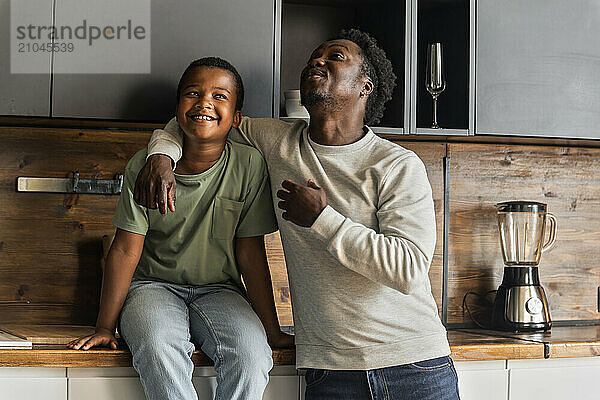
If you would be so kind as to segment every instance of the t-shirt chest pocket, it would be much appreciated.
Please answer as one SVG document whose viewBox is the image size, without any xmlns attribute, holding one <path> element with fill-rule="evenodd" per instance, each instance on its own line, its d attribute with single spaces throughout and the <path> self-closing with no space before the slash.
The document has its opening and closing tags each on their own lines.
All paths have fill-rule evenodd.
<svg viewBox="0 0 600 400">
<path fill-rule="evenodd" d="M 217 239 L 232 240 L 234 237 L 243 206 L 243 202 L 241 202 L 224 198 L 216 197 L 214 203 L 213 209 L 211 233 L 213 238 Z"/>
</svg>

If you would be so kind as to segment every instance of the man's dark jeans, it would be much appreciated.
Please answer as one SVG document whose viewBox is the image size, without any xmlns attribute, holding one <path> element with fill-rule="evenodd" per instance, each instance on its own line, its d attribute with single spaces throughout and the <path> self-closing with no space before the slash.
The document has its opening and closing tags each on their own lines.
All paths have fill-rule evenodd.
<svg viewBox="0 0 600 400">
<path fill-rule="evenodd" d="M 442 357 L 409 364 L 367 371 L 348 371 L 308 369 L 306 373 L 306 400 L 455 400 L 459 400 L 457 375 L 452 360 L 448 357 Z"/>
</svg>

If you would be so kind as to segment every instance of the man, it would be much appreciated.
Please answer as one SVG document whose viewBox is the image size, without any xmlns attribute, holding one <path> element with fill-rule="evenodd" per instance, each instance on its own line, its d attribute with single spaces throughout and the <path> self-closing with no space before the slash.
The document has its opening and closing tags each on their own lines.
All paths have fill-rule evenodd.
<svg viewBox="0 0 600 400">
<path fill-rule="evenodd" d="M 297 368 L 306 369 L 306 400 L 333 399 L 458 399 L 457 378 L 449 353 L 445 329 L 439 319 L 427 276 L 435 245 L 435 222 L 432 195 L 423 163 L 414 153 L 376 136 L 367 126 L 379 121 L 395 84 L 391 64 L 370 36 L 357 30 L 350 30 L 320 45 L 312 54 L 301 75 L 301 98 L 310 115 L 310 125 L 300 121 L 290 125 L 276 120 L 244 118 L 239 128 L 241 136 L 261 151 L 268 165 L 274 198 L 279 209 L 277 216 L 287 263 L 295 324 Z M 164 129 L 155 132 L 149 145 L 150 158 L 138 177 L 136 200 L 150 207 L 175 210 L 172 165 L 181 155 L 181 136 L 176 122 L 171 121 Z"/>
</svg>

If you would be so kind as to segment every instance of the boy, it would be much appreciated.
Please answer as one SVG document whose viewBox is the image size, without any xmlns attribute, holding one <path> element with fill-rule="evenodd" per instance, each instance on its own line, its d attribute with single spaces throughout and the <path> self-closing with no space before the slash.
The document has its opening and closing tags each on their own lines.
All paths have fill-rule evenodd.
<svg viewBox="0 0 600 400">
<path fill-rule="evenodd" d="M 177 91 L 177 119 L 184 132 L 183 156 L 176 167 L 178 212 L 165 216 L 137 205 L 133 200 L 133 183 L 146 158 L 146 150 L 138 152 L 130 161 L 126 169 L 123 191 L 113 221 L 118 229 L 107 260 L 96 333 L 69 343 L 70 348 L 86 350 L 99 344 L 116 349 L 115 328 L 120 311 L 120 332 L 133 354 L 133 361 L 148 399 L 197 399 L 192 382 L 193 363 L 190 359 L 195 343 L 214 361 L 218 383 L 216 399 L 261 399 L 273 362 L 267 340 L 274 346 L 290 346 L 294 340 L 280 331 L 275 310 L 263 236 L 277 230 L 265 163 L 259 152 L 250 147 L 229 141 L 227 137 L 230 128 L 239 126 L 244 93 L 241 77 L 232 65 L 221 59 L 210 57 L 193 61 L 181 76 Z"/>
</svg>

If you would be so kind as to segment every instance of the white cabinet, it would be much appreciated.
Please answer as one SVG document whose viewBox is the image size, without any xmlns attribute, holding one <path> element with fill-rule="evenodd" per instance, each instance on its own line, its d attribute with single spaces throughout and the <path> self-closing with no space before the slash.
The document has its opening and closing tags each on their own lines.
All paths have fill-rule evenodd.
<svg viewBox="0 0 600 400">
<path fill-rule="evenodd" d="M 69 400 L 144 400 L 145 398 L 143 390 L 138 377 L 100 377 L 94 378 L 90 377 L 88 378 L 70 378 L 68 382 L 69 394 Z"/>
<path fill-rule="evenodd" d="M 67 368 L 69 400 L 145 400 L 143 389 L 136 371 L 132 368 Z"/>
<path fill-rule="evenodd" d="M 546 400 L 559 400 L 575 398 L 579 400 L 596 400 L 600 397 L 596 382 L 600 374 L 600 357 L 584 357 L 580 358 L 558 359 L 467 361 L 455 361 L 459 382 L 460 400 L 529 400 L 533 398 L 542 398 Z M 132 368 L 0 368 L 0 400 L 29 400 L 33 399 L 56 400 L 146 400 L 136 371 Z M 303 400 L 305 387 L 304 377 L 298 374 L 293 366 L 277 366 L 271 371 L 270 380 L 262 400 Z M 194 372 L 192 381 L 200 399 L 213 399 L 217 383 L 213 367 L 198 367 Z"/>
<path fill-rule="evenodd" d="M 67 400 L 67 381 L 65 368 L 0 368 L 0 400 L 29 400 L 33 399 L 56 400 Z"/>
<path fill-rule="evenodd" d="M 295 366 L 275 366 L 270 373 L 270 378 L 263 397 L 263 400 L 300 400 L 299 393 L 301 376 L 299 376 Z"/>
<path fill-rule="evenodd" d="M 529 400 L 535 398 L 550 400 L 574 399 L 581 400 L 597 400 L 600 396 L 600 390 L 597 382 L 600 375 L 600 357 L 589 357 L 584 358 L 537 360 L 511 360 L 507 362 L 510 373 L 509 400 Z"/>
<path fill-rule="evenodd" d="M 300 378 L 297 374 L 295 367 L 291 366 L 275 366 L 270 374 L 269 381 L 263 396 L 263 400 L 299 400 L 299 395 Z M 212 367 L 202 367 L 195 370 L 193 379 L 193 383 L 198 394 L 199 399 L 212 399 L 217 385 L 216 378 L 216 373 Z"/>
<path fill-rule="evenodd" d="M 68 400 L 145 400 L 144 392 L 137 374 L 133 368 L 68 368 Z M 262 400 L 298 400 L 298 395 L 300 379 L 293 367 L 275 367 L 271 374 L 270 379 Z M 211 367 L 200 367 L 195 369 L 192 381 L 200 400 L 213 399 L 217 384 L 215 370 Z M 66 393 L 62 400 L 66 399 Z M 5 400 L 1 396 L 0 400 Z"/>
<path fill-rule="evenodd" d="M 506 361 L 500 360 L 495 360 L 491 361 L 458 361 L 454 363 L 457 371 L 459 382 L 459 389 L 461 400 L 479 400 L 483 399 L 490 400 L 506 400 L 508 393 L 508 372 L 506 369 Z"/>
</svg>

